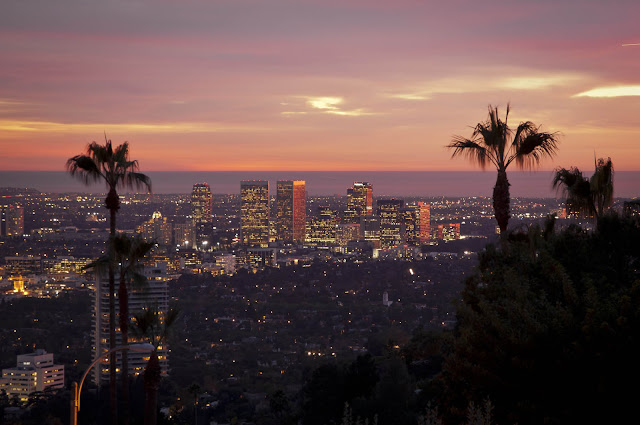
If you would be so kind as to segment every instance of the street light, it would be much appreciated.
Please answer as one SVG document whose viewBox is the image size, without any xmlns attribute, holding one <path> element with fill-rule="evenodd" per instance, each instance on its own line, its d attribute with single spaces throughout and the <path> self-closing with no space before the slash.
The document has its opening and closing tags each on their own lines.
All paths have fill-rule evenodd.
<svg viewBox="0 0 640 425">
<path fill-rule="evenodd" d="M 77 414 L 80 409 L 80 395 L 84 381 L 91 369 L 103 358 L 108 356 L 112 353 L 119 351 L 130 350 L 136 352 L 152 352 L 155 348 L 151 343 L 137 343 L 116 347 L 104 353 L 93 360 L 83 375 L 79 385 L 77 382 L 73 382 L 72 387 L 72 397 L 71 404 L 70 425 L 77 425 Z M 122 372 L 126 374 L 126 371 Z"/>
</svg>

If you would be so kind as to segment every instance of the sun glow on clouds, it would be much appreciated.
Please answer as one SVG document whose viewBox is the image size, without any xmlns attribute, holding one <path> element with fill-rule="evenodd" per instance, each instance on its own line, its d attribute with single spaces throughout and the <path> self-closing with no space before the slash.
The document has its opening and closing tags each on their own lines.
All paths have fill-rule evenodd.
<svg viewBox="0 0 640 425">
<path fill-rule="evenodd" d="M 378 113 L 368 111 L 363 108 L 349 109 L 343 109 L 344 98 L 333 96 L 316 97 L 308 96 L 302 96 L 302 98 L 306 100 L 305 105 L 300 107 L 306 107 L 321 113 L 342 116 L 358 116 L 377 115 Z M 286 116 L 303 115 L 308 113 L 308 111 L 285 111 L 280 113 Z M 281 105 L 288 105 L 290 104 L 282 101 Z"/>
<path fill-rule="evenodd" d="M 562 73 L 534 76 L 532 72 L 514 71 L 511 76 L 494 77 L 499 72 L 491 69 L 474 73 L 473 75 L 464 75 L 442 78 L 423 84 L 417 85 L 413 88 L 403 92 L 393 93 L 387 97 L 406 100 L 428 100 L 437 95 L 493 92 L 497 90 L 544 90 L 564 85 L 581 80 L 583 76 L 571 73 Z"/>
<path fill-rule="evenodd" d="M 584 92 L 578 93 L 572 97 L 583 97 L 606 98 L 616 97 L 633 96 L 640 96 L 640 85 L 621 85 L 617 86 L 599 87 Z"/>
</svg>

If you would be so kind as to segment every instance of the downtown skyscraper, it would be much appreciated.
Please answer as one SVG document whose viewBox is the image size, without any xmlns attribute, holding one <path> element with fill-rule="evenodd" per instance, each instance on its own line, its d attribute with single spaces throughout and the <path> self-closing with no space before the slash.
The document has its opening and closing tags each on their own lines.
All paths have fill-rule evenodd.
<svg viewBox="0 0 640 425">
<path fill-rule="evenodd" d="M 306 226 L 306 188 L 305 181 L 277 181 L 276 208 L 276 235 L 278 240 L 287 243 L 296 243 L 303 242 L 305 238 Z"/>
<path fill-rule="evenodd" d="M 241 239 L 242 245 L 250 247 L 268 247 L 269 237 L 270 204 L 269 191 L 269 181 L 253 180 L 251 181 L 241 181 L 240 195 L 241 199 Z"/>
<path fill-rule="evenodd" d="M 347 189 L 347 207 L 345 211 L 344 218 L 345 223 L 360 223 L 360 218 L 365 215 L 373 215 L 373 194 L 372 185 L 367 182 L 354 182 L 353 187 Z"/>
<path fill-rule="evenodd" d="M 389 199 L 385 200 L 377 200 L 377 211 L 380 222 L 380 236 L 381 248 L 385 249 L 393 247 L 402 243 L 403 231 L 403 227 L 401 210 L 404 208 L 404 201 L 400 199 Z"/>
<path fill-rule="evenodd" d="M 210 186 L 206 183 L 196 183 L 193 187 L 191 198 L 192 219 L 195 232 L 195 248 L 200 249 L 207 249 L 210 242 L 213 224 L 212 209 L 212 196 Z"/>
</svg>

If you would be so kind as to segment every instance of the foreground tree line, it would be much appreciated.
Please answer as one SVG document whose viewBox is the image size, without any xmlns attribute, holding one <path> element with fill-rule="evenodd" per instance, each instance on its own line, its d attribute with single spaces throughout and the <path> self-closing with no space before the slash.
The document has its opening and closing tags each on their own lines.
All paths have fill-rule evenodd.
<svg viewBox="0 0 640 425">
<path fill-rule="evenodd" d="M 402 424 L 430 423 L 435 424 L 493 423 L 510 424 L 617 423 L 634 415 L 634 391 L 629 391 L 640 376 L 638 361 L 640 350 L 640 223 L 637 217 L 623 217 L 609 214 L 599 219 L 595 230 L 590 233 L 574 225 L 558 232 L 552 217 L 545 224 L 507 233 L 499 245 L 490 245 L 480 254 L 478 269 L 467 281 L 457 305 L 457 325 L 454 331 L 437 334 L 417 330 L 408 344 L 399 350 L 390 345 L 385 355 L 380 357 L 362 356 L 348 364 L 326 364 L 315 370 L 303 388 L 299 414 L 304 424 L 359 423 Z"/>
</svg>

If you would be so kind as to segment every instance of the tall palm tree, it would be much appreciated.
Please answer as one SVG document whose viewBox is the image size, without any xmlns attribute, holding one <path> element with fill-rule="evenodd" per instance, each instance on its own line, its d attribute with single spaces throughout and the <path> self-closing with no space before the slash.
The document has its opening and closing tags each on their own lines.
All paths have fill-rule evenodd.
<svg viewBox="0 0 640 425">
<path fill-rule="evenodd" d="M 498 173 L 496 183 L 493 190 L 493 204 L 495 217 L 502 233 L 506 230 L 510 216 L 509 211 L 510 200 L 509 187 L 506 170 L 513 162 L 521 169 L 536 167 L 544 157 L 552 157 L 556 152 L 558 141 L 558 134 L 541 132 L 540 127 L 529 121 L 521 122 L 514 132 L 508 125 L 508 117 L 510 109 L 508 104 L 504 122 L 499 116 L 497 107 L 488 106 L 489 112 L 487 120 L 476 125 L 470 138 L 455 136 L 447 147 L 454 150 L 452 157 L 465 156 L 472 162 L 477 163 L 483 170 L 489 162 L 496 168 Z"/>
<path fill-rule="evenodd" d="M 604 160 L 602 157 L 595 161 L 595 169 L 594 173 L 590 179 L 586 179 L 578 168 L 574 167 L 569 169 L 561 168 L 557 169 L 552 183 L 554 188 L 563 191 L 566 197 L 566 206 L 569 211 L 580 213 L 600 219 L 613 204 L 613 177 L 614 171 L 611 159 Z"/>
<path fill-rule="evenodd" d="M 70 174 L 77 177 L 87 185 L 97 182 L 102 181 L 106 184 L 108 191 L 104 206 L 110 211 L 110 241 L 115 237 L 116 229 L 116 215 L 120 205 L 119 196 L 117 192 L 117 188 L 145 188 L 151 192 L 151 182 L 148 176 L 138 172 L 139 167 L 137 161 L 129 159 L 129 146 L 127 141 L 113 149 L 111 140 L 107 140 L 105 134 L 105 145 L 100 145 L 94 141 L 87 146 L 86 153 L 74 156 L 67 160 L 66 167 Z M 113 262 L 109 261 L 109 333 L 110 349 L 115 348 L 115 302 L 114 298 L 115 280 Z M 111 420 L 113 425 L 117 425 L 116 372 L 116 353 L 112 353 L 110 357 L 110 386 Z"/>
<path fill-rule="evenodd" d="M 157 309 L 149 308 L 134 317 L 134 324 L 132 331 L 138 339 L 147 339 L 155 348 L 151 353 L 144 373 L 145 405 L 144 425 L 157 425 L 157 399 L 158 389 L 161 377 L 161 368 L 158 355 L 158 350 L 161 345 L 166 343 L 170 332 L 178 316 L 178 311 L 170 308 L 164 317 Z"/>
<path fill-rule="evenodd" d="M 133 238 L 121 233 L 114 238 L 114 249 L 116 260 L 119 265 L 119 286 L 118 291 L 119 313 L 119 320 L 121 339 L 121 345 L 128 345 L 129 341 L 129 337 L 128 333 L 130 320 L 129 313 L 129 286 L 132 285 L 139 287 L 146 283 L 146 278 L 141 272 L 141 261 L 151 250 L 155 246 L 155 242 L 147 242 L 139 235 Z M 121 386 L 123 405 L 123 419 L 122 424 L 127 425 L 129 422 L 129 391 L 128 358 L 127 353 L 123 353 L 122 358 Z"/>
</svg>

